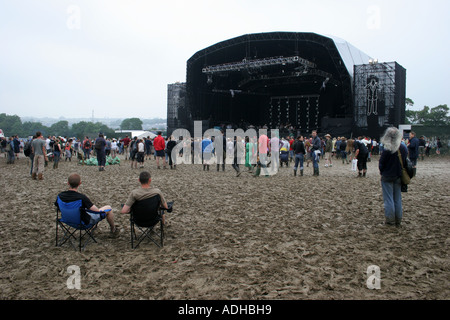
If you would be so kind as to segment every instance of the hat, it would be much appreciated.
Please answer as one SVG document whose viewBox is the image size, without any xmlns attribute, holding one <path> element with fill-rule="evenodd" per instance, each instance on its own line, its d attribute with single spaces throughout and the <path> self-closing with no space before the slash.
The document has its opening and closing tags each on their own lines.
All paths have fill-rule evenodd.
<svg viewBox="0 0 450 320">
<path fill-rule="evenodd" d="M 331 139 L 331 135 L 330 134 L 326 134 L 325 137 L 330 137 Z"/>
</svg>

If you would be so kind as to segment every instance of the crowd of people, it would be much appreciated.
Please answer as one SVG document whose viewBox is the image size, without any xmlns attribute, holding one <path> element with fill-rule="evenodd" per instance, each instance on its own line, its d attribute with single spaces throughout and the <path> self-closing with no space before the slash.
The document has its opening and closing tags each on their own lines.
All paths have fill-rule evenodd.
<svg viewBox="0 0 450 320">
<path fill-rule="evenodd" d="M 324 168 L 332 168 L 335 162 L 340 161 L 344 164 L 356 162 L 357 177 L 367 177 L 367 162 L 371 161 L 373 155 L 379 155 L 379 169 L 385 212 L 386 224 L 400 226 L 402 217 L 401 192 L 405 192 L 401 177 L 403 168 L 407 166 L 407 158 L 411 162 L 414 177 L 416 173 L 417 161 L 429 156 L 433 143 L 438 155 L 442 146 L 439 137 L 434 143 L 422 136 L 417 138 L 415 132 L 410 132 L 406 140 L 398 129 L 393 127 L 387 129 L 379 142 L 366 136 L 360 136 L 355 139 L 348 139 L 344 137 L 332 137 L 329 133 L 320 138 L 316 130 L 307 136 L 295 136 L 270 137 L 263 133 L 258 137 L 240 137 L 226 138 L 223 128 L 219 134 L 194 139 L 178 141 L 172 136 L 164 138 L 160 132 L 153 138 L 126 137 L 122 139 L 106 138 L 101 132 L 94 140 L 87 136 L 83 139 L 50 136 L 44 137 L 39 131 L 30 140 L 22 141 L 16 136 L 1 139 L 1 148 L 6 154 L 8 164 L 13 164 L 21 152 L 31 160 L 30 174 L 33 180 L 43 180 L 44 167 L 53 162 L 53 169 L 57 169 L 62 157 L 69 162 L 73 159 L 88 159 L 93 156 L 97 157 L 99 171 L 105 171 L 105 159 L 107 155 L 115 156 L 122 155 L 130 162 L 132 168 L 144 168 L 144 160 L 156 159 L 156 169 L 176 169 L 177 157 L 183 157 L 184 150 L 190 150 L 185 155 L 193 155 L 189 160 L 196 164 L 203 164 L 203 171 L 209 171 L 211 165 L 216 164 L 216 171 L 225 171 L 225 163 L 231 163 L 238 177 L 241 173 L 240 163 L 255 176 L 268 175 L 268 168 L 276 166 L 293 167 L 293 176 L 297 176 L 297 170 L 303 177 L 305 161 L 307 168 L 311 163 L 314 176 L 319 176 L 321 160 Z M 78 176 L 69 176 L 70 191 L 76 192 L 80 182 Z M 140 181 L 144 189 L 149 188 L 149 178 L 146 174 Z M 116 233 L 112 212 L 107 217 L 111 227 L 111 232 Z M 87 207 L 100 210 L 87 200 L 85 199 Z M 171 151 L 181 142 L 181 146 L 176 154 Z M 130 197 L 124 212 L 128 210 L 133 201 Z M 242 153 L 244 161 L 238 161 Z"/>
</svg>

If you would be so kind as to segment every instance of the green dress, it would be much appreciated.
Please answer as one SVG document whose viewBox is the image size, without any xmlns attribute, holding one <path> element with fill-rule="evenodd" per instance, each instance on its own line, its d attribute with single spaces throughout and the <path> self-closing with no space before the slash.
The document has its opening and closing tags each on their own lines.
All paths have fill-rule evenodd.
<svg viewBox="0 0 450 320">
<path fill-rule="evenodd" d="M 248 142 L 247 144 L 246 142 L 246 146 L 245 163 L 245 167 L 252 167 L 252 162 L 251 164 L 252 156 L 254 153 L 256 157 L 255 150 L 255 148 L 256 144 Z"/>
</svg>

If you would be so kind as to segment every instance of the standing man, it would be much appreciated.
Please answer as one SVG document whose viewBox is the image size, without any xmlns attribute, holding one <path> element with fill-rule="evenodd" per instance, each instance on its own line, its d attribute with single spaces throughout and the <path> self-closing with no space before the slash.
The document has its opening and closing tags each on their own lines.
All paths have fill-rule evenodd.
<svg viewBox="0 0 450 320">
<path fill-rule="evenodd" d="M 300 175 L 303 176 L 303 172 L 304 168 L 303 166 L 304 162 L 305 148 L 303 141 L 303 136 L 299 136 L 293 147 L 293 150 L 295 154 L 294 177 L 295 176 L 296 176 L 299 163 L 300 163 Z"/>
<path fill-rule="evenodd" d="M 325 136 L 326 140 L 325 145 L 325 167 L 332 167 L 332 157 L 333 145 L 330 134 L 326 134 Z"/>
<path fill-rule="evenodd" d="M 206 168 L 208 172 L 212 156 L 213 150 L 214 150 L 212 141 L 208 135 L 205 135 L 203 140 L 201 142 L 202 151 L 203 167 L 204 172 Z"/>
<path fill-rule="evenodd" d="M 45 164 L 48 160 L 46 150 L 46 142 L 40 131 L 36 132 L 36 138 L 32 142 L 32 152 L 34 155 L 33 163 L 32 178 L 34 180 L 38 179 L 43 181 L 43 173 Z"/>
<path fill-rule="evenodd" d="M 424 136 L 421 136 L 419 139 L 419 157 L 420 155 L 422 162 L 424 159 L 426 143 L 426 140 L 425 142 Z"/>
<path fill-rule="evenodd" d="M 127 156 L 129 156 L 129 145 L 131 141 L 131 139 L 127 136 L 123 139 L 119 141 L 122 143 L 123 143 L 124 152 L 125 156 L 125 160 L 127 160 Z"/>
<path fill-rule="evenodd" d="M 149 136 L 147 136 L 147 138 L 145 140 L 145 149 L 146 159 L 149 160 L 151 159 L 152 149 L 152 142 Z"/>
<path fill-rule="evenodd" d="M 295 160 L 294 143 L 296 142 L 293 135 L 292 137 L 291 135 L 289 142 L 289 162 L 291 162 Z"/>
<path fill-rule="evenodd" d="M 88 137 L 89 136 L 86 136 L 84 141 L 83 142 L 83 150 L 85 159 L 89 159 L 90 157 L 91 147 L 91 143 Z"/>
<path fill-rule="evenodd" d="M 163 137 L 162 136 L 162 132 L 158 131 L 157 135 L 158 136 L 154 138 L 153 145 L 155 150 L 156 156 L 156 160 L 157 168 L 160 169 L 160 168 L 159 162 L 162 157 L 163 164 L 163 168 L 166 169 L 165 152 L 165 141 Z"/>
<path fill-rule="evenodd" d="M 367 168 L 367 161 L 369 153 L 369 151 L 365 144 L 361 141 L 362 137 L 358 137 L 358 139 L 354 141 L 355 153 L 355 158 L 359 161 L 357 162 L 358 172 L 358 177 L 364 177 L 366 176 Z"/>
<path fill-rule="evenodd" d="M 104 139 L 104 135 L 100 132 L 98 137 L 95 141 L 95 146 L 97 157 L 98 164 L 99 168 L 99 171 L 103 171 L 105 170 L 106 160 L 106 150 L 105 152 L 106 146 L 106 140 Z"/>
<path fill-rule="evenodd" d="M 319 176 L 319 161 L 321 149 L 321 141 L 319 137 L 317 135 L 317 131 L 313 129 L 312 133 L 311 152 L 311 156 L 313 163 L 313 167 L 314 171 L 313 176 Z"/>
<path fill-rule="evenodd" d="M 411 160 L 413 167 L 413 174 L 415 177 L 416 173 L 416 170 L 417 160 L 419 156 L 419 139 L 417 139 L 415 132 L 411 131 L 409 135 L 409 140 L 408 149 L 409 159 Z"/>
</svg>

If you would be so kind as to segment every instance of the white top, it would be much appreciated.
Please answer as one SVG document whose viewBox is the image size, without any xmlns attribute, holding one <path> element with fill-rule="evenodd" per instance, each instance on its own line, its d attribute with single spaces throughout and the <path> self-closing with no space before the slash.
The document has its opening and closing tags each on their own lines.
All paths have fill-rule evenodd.
<svg viewBox="0 0 450 320">
<path fill-rule="evenodd" d="M 144 152 L 144 144 L 145 143 L 142 142 L 138 143 L 138 152 Z"/>
</svg>

